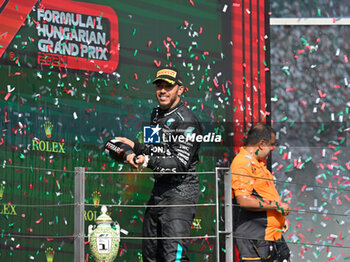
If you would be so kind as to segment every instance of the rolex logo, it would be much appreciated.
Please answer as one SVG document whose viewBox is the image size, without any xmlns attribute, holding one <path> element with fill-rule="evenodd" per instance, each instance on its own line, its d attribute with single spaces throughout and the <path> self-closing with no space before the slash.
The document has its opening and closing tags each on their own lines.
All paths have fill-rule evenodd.
<svg viewBox="0 0 350 262">
<path fill-rule="evenodd" d="M 191 228 L 194 229 L 202 229 L 202 228 L 200 224 L 202 219 L 200 219 L 194 218 L 192 224 Z"/>
<path fill-rule="evenodd" d="M 98 207 L 100 203 L 101 194 L 99 190 L 97 190 L 92 193 L 93 202 L 96 208 L 97 207 Z"/>
<path fill-rule="evenodd" d="M 51 138 L 52 134 L 53 124 L 49 121 L 47 121 L 44 123 L 44 127 L 45 133 L 47 137 L 47 138 Z"/>
<path fill-rule="evenodd" d="M 5 189 L 5 185 L 4 184 L 0 184 L 0 200 L 2 200 L 4 193 Z"/>
<path fill-rule="evenodd" d="M 50 247 L 45 250 L 45 251 L 47 262 L 53 262 L 54 255 L 55 251 L 53 248 Z"/>
<path fill-rule="evenodd" d="M 52 137 L 52 133 L 53 125 L 50 121 L 46 121 L 42 126 L 43 126 L 46 136 L 51 140 L 41 140 L 37 138 L 32 139 L 32 150 L 35 151 L 47 152 L 60 153 L 65 154 L 66 152 L 65 144 L 63 139 L 62 138 L 60 142 L 52 141 L 50 138 Z"/>
</svg>

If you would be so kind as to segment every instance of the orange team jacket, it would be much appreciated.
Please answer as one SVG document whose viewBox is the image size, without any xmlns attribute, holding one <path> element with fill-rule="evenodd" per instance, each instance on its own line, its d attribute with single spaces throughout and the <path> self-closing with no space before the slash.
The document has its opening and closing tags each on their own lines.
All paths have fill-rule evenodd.
<svg viewBox="0 0 350 262">
<path fill-rule="evenodd" d="M 254 159 L 252 155 L 242 147 L 241 147 L 238 155 L 234 159 L 231 165 L 233 197 L 241 195 L 254 196 L 264 201 L 268 200 L 273 201 L 281 202 L 279 195 L 274 185 L 272 174 L 266 169 L 265 164 Z M 234 222 L 235 236 L 239 237 L 255 239 L 261 239 L 273 241 L 281 239 L 282 235 L 282 230 L 285 220 L 285 216 L 273 209 L 269 210 L 256 212 L 242 208 L 237 208 L 234 211 Z"/>
</svg>

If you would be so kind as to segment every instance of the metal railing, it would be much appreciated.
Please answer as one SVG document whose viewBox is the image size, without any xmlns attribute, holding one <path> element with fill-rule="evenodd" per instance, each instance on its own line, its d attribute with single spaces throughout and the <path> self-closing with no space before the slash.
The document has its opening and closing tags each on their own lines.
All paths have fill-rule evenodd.
<svg viewBox="0 0 350 262">
<path fill-rule="evenodd" d="M 41 207 L 45 208 L 60 207 L 74 207 L 75 216 L 74 219 L 74 235 L 70 232 L 64 235 L 52 234 L 27 234 L 18 231 L 8 232 L 3 228 L 0 234 L 0 238 L 13 238 L 52 239 L 68 239 L 74 241 L 74 257 L 75 261 L 86 261 L 81 259 L 82 256 L 86 255 L 84 241 L 88 237 L 84 234 L 85 222 L 84 212 L 87 207 L 93 205 L 84 203 L 85 199 L 85 180 L 88 175 L 95 174 L 111 174 L 111 172 L 97 172 L 85 171 L 85 168 L 75 168 L 75 170 L 65 170 L 38 168 L 34 170 L 38 172 L 44 171 L 49 173 L 60 172 L 75 174 L 74 178 L 75 186 L 74 194 L 69 191 L 74 198 L 74 202 L 64 203 L 59 202 L 55 204 L 50 201 L 46 204 L 37 203 L 33 204 L 18 203 L 14 200 L 0 202 L 0 204 L 6 205 L 10 208 L 21 207 L 36 208 Z M 247 175 L 231 172 L 229 168 L 216 168 L 214 172 L 198 172 L 199 175 L 204 174 L 210 174 L 213 180 L 215 174 L 215 200 L 208 204 L 198 204 L 194 206 L 216 207 L 214 211 L 215 221 L 215 234 L 202 236 L 191 236 L 190 239 L 216 239 L 216 254 L 211 253 L 214 261 L 234 261 L 233 246 L 233 238 L 242 238 L 234 235 L 232 231 L 232 211 L 231 207 L 238 207 L 238 204 L 232 204 L 231 176 L 235 175 L 245 177 L 251 177 Z M 298 226 L 290 234 L 287 238 L 287 243 L 295 246 L 300 246 L 302 251 L 306 248 L 314 247 L 318 249 L 323 248 L 333 248 L 345 250 L 349 250 L 349 243 L 345 238 L 341 238 L 341 233 L 339 236 L 341 243 L 334 243 L 337 236 L 331 231 L 329 236 L 325 235 L 327 239 L 310 242 L 305 240 Z M 316 202 L 313 206 L 309 206 L 309 210 L 305 208 L 301 209 L 297 206 L 290 211 L 294 215 L 303 215 L 308 214 L 314 217 L 319 216 L 325 219 L 329 220 L 330 216 L 334 217 L 334 224 L 346 226 L 350 216 L 350 209 L 344 212 L 330 212 L 323 208 L 325 201 L 319 208 Z M 330 193 L 332 198 L 343 192 L 346 201 L 350 192 L 348 185 L 348 180 L 344 180 L 341 184 L 339 179 L 336 185 L 314 185 L 282 180 L 272 179 L 276 184 L 296 186 L 307 192 L 309 187 L 317 188 L 317 191 Z M 106 204 L 106 206 L 114 206 L 132 208 L 146 207 L 146 205 L 120 204 Z M 17 171 L 22 170 L 32 170 L 33 168 L 29 166 L 20 166 L 8 165 L 2 168 L 13 168 Z M 147 174 L 153 174 L 153 172 L 114 172 L 117 174 L 128 174 L 132 173 Z M 127 237 L 123 236 L 121 240 L 134 240 L 145 239 L 142 237 Z M 302 217 L 292 217 L 299 225 L 299 221 Z M 224 206 L 225 217 L 220 217 Z M 221 198 L 224 192 L 225 199 L 224 204 Z M 225 225 L 224 230 L 220 232 L 220 226 Z M 256 239 L 252 236 L 248 236 L 244 239 Z M 225 242 L 224 246 L 219 240 L 222 241 L 224 236 Z M 322 221 L 321 226 L 327 226 Z M 339 206 L 347 208 L 344 204 Z M 339 221 L 340 218 L 345 221 Z M 338 253 L 339 256 L 344 253 Z M 316 210 L 314 206 L 318 207 Z"/>
<path fill-rule="evenodd" d="M 232 221 L 232 203 L 231 174 L 230 168 L 215 168 L 215 197 L 216 217 L 216 229 L 215 236 L 197 236 L 199 237 L 192 236 L 188 239 L 203 238 L 216 238 L 216 261 L 220 261 L 220 234 L 225 234 L 226 262 L 233 262 L 233 246 L 232 223 L 225 223 L 225 230 L 220 232 L 219 225 L 219 176 L 224 174 L 224 199 L 225 221 Z M 84 261 L 85 251 L 85 234 L 84 230 L 85 226 L 84 221 L 84 213 L 85 205 L 84 201 L 85 193 L 85 175 L 90 174 L 95 172 L 86 172 L 84 167 L 75 167 L 74 192 L 75 201 L 74 216 L 74 261 L 79 262 Z M 214 204 L 199 204 L 190 206 L 205 206 L 212 205 Z M 201 172 L 206 174 L 210 173 L 214 174 L 214 172 Z M 140 240 L 145 238 L 136 238 Z M 164 238 L 155 238 L 159 240 Z M 112 174 L 112 172 L 108 172 L 108 174 Z M 115 172 L 119 174 L 121 172 Z M 135 207 L 139 207 L 136 204 Z M 136 239 L 134 236 L 132 239 Z"/>
</svg>

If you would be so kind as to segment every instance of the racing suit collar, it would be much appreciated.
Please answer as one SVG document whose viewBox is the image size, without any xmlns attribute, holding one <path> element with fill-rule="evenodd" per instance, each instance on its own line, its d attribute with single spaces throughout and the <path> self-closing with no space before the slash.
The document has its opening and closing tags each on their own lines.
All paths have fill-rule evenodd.
<svg viewBox="0 0 350 262">
<path fill-rule="evenodd" d="M 165 116 L 170 114 L 174 112 L 182 105 L 183 105 L 183 102 L 180 100 L 175 106 L 169 109 L 165 110 L 162 110 L 158 105 L 158 109 L 164 116 L 165 114 Z"/>
</svg>

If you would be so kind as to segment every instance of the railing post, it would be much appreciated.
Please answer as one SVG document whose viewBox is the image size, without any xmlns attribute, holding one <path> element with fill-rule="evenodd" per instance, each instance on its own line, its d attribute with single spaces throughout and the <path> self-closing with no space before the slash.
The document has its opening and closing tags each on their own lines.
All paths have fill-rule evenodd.
<svg viewBox="0 0 350 262">
<path fill-rule="evenodd" d="M 220 242 L 219 235 L 220 237 L 219 224 L 220 221 L 219 216 L 219 187 L 218 183 L 219 177 L 219 168 L 216 168 L 215 171 L 215 194 L 216 200 L 215 198 L 216 208 L 216 261 L 219 262 L 220 260 Z"/>
<path fill-rule="evenodd" d="M 74 190 L 75 203 L 74 212 L 74 237 L 75 235 L 74 242 L 74 262 L 80 262 L 84 261 L 85 250 L 84 249 L 84 206 L 85 184 L 85 167 L 75 167 Z"/>
<path fill-rule="evenodd" d="M 225 169 L 224 180 L 224 187 L 225 213 L 225 238 L 226 258 L 226 262 L 233 262 L 233 238 L 232 229 L 233 225 L 232 216 L 232 194 L 231 169 Z"/>
</svg>

